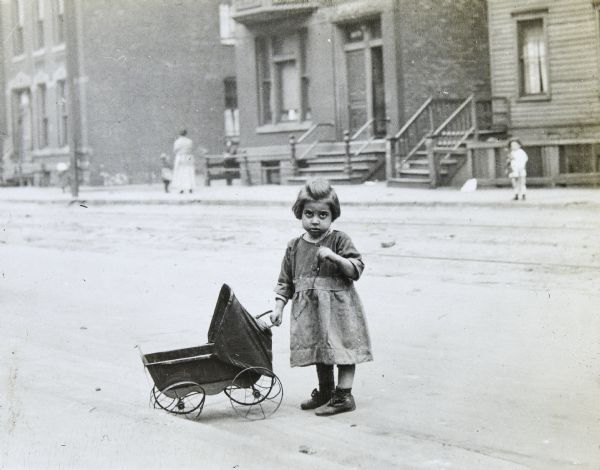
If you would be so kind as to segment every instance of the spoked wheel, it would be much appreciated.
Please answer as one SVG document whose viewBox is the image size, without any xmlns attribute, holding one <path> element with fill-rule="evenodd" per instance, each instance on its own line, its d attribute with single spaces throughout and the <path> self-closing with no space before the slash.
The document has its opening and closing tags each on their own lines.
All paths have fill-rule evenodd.
<svg viewBox="0 0 600 470">
<path fill-rule="evenodd" d="M 150 405 L 156 408 L 160 408 L 174 414 L 183 415 L 187 417 L 198 417 L 202 411 L 205 401 L 205 391 L 200 385 L 194 382 L 185 381 L 173 384 L 160 391 L 154 386 L 150 395 Z"/>
<path fill-rule="evenodd" d="M 246 419 L 253 420 L 259 420 L 264 419 L 276 412 L 282 402 L 283 394 L 283 388 L 279 378 L 268 369 L 260 367 L 252 367 L 243 370 L 236 375 L 231 384 L 224 389 L 224 393 L 228 396 L 233 407 L 237 414 Z"/>
</svg>

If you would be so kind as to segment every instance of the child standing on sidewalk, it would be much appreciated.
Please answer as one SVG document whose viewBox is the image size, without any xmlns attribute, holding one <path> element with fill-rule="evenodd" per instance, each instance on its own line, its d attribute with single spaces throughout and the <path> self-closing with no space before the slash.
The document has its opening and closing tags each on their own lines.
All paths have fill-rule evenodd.
<svg viewBox="0 0 600 470">
<path fill-rule="evenodd" d="M 319 388 L 313 390 L 311 398 L 301 403 L 301 408 L 305 410 L 315 409 L 316 415 L 325 416 L 354 410 L 356 406 L 351 392 L 356 364 L 372 360 L 371 346 L 363 306 L 353 283 L 363 272 L 364 264 L 350 237 L 343 232 L 331 229 L 331 223 L 340 216 L 340 205 L 336 193 L 327 181 L 315 180 L 301 189 L 292 208 L 295 217 L 301 221 L 306 233 L 288 242 L 276 289 L 276 305 L 271 317 L 272 323 L 277 326 L 281 325 L 284 307 L 288 300 L 292 299 L 291 318 L 290 361 L 292 367 L 316 365 Z M 335 388 L 333 365 L 338 367 L 338 384 Z"/>
<path fill-rule="evenodd" d="M 508 161 L 510 168 L 509 176 L 514 192 L 514 200 L 518 200 L 520 196 L 522 200 L 526 200 L 526 164 L 528 160 L 528 156 L 522 148 L 521 143 L 518 139 L 511 139 L 509 142 L 509 161 Z"/>
<path fill-rule="evenodd" d="M 173 174 L 172 173 L 172 166 L 168 155 L 164 153 L 160 154 L 161 166 L 161 178 L 163 182 L 165 192 L 169 194 L 169 186 L 171 182 Z"/>
</svg>

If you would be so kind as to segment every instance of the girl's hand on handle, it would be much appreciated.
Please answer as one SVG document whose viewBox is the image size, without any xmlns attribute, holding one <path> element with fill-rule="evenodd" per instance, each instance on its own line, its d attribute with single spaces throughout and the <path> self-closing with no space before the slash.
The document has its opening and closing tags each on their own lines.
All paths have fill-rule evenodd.
<svg viewBox="0 0 600 470">
<path fill-rule="evenodd" d="M 271 312 L 270 318 L 271 322 L 274 326 L 280 326 L 282 322 L 283 313 L 283 309 L 282 308 L 278 308 L 276 307 L 272 314 Z"/>
</svg>

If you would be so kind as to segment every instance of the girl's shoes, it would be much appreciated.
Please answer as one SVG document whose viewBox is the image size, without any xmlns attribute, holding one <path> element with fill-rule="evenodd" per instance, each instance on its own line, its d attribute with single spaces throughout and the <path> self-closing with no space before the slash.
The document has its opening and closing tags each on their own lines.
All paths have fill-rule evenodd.
<svg viewBox="0 0 600 470">
<path fill-rule="evenodd" d="M 318 416 L 328 416 L 344 412 L 352 411 L 356 409 L 355 401 L 349 389 L 345 390 L 336 387 L 336 388 L 329 401 L 315 410 L 315 414 Z"/>
<path fill-rule="evenodd" d="M 332 396 L 332 389 L 325 389 L 321 391 L 314 389 L 311 394 L 311 398 L 302 402 L 300 406 L 302 410 L 310 410 L 315 409 L 325 404 L 329 401 Z"/>
</svg>

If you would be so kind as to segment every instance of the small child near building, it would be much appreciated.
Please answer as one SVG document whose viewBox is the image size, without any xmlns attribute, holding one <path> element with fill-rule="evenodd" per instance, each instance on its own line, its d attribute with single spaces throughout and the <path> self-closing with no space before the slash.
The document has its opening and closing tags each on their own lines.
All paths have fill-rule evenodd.
<svg viewBox="0 0 600 470">
<path fill-rule="evenodd" d="M 356 406 L 351 392 L 356 364 L 372 360 L 371 345 L 363 306 L 354 286 L 354 281 L 358 280 L 364 269 L 362 258 L 348 235 L 331 227 L 332 222 L 338 218 L 341 212 L 338 198 L 334 190 L 326 180 L 315 180 L 301 189 L 292 208 L 295 217 L 301 221 L 305 233 L 289 242 L 283 259 L 276 289 L 276 305 L 271 317 L 272 323 L 277 326 L 281 325 L 284 307 L 288 300 L 292 299 L 291 318 L 290 361 L 292 367 L 316 365 L 319 388 L 313 390 L 311 398 L 301 403 L 301 409 L 314 410 L 317 415 L 326 416 L 354 410 Z M 334 381 L 334 364 L 338 369 L 338 386 Z"/>
<path fill-rule="evenodd" d="M 160 154 L 161 166 L 161 177 L 164 187 L 165 192 L 169 194 L 169 186 L 172 180 L 173 175 L 172 166 L 170 159 L 168 155 L 164 153 Z"/>
<path fill-rule="evenodd" d="M 522 148 L 521 142 L 517 139 L 511 139 L 509 142 L 509 155 L 508 159 L 509 171 L 508 177 L 509 175 L 514 192 L 514 200 L 522 199 L 520 200 L 526 200 L 526 164 L 528 160 L 528 156 Z"/>
</svg>

